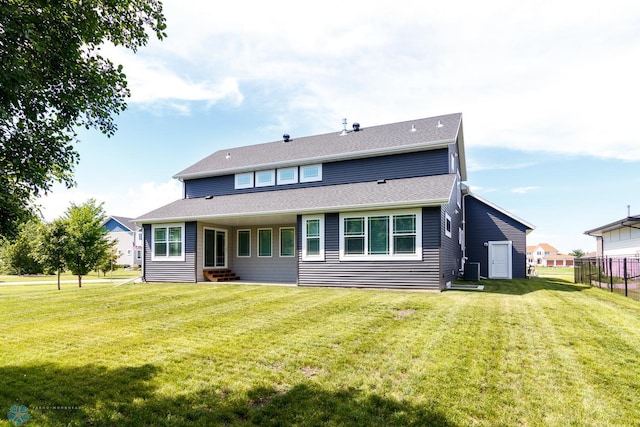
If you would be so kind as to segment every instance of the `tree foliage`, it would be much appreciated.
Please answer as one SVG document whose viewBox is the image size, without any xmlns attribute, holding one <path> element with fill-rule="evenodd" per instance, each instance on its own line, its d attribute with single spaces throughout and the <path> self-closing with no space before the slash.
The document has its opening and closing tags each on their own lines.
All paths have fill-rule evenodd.
<svg viewBox="0 0 640 427">
<path fill-rule="evenodd" d="M 65 253 L 68 239 L 66 225 L 66 220 L 59 218 L 44 226 L 41 234 L 38 239 L 38 252 L 42 266 L 49 273 L 57 272 L 57 280 L 58 290 L 60 290 L 60 275 L 66 269 Z"/>
<path fill-rule="evenodd" d="M 25 274 L 38 274 L 43 272 L 42 266 L 39 260 L 37 249 L 37 237 L 42 233 L 43 226 L 39 220 L 31 220 L 24 223 L 19 226 L 17 235 L 12 241 L 6 240 L 4 242 L 1 255 L 4 267 L 7 270 L 11 273 L 20 275 Z"/>
<path fill-rule="evenodd" d="M 72 204 L 65 214 L 66 231 L 67 237 L 64 254 L 65 263 L 67 267 L 74 275 L 78 276 L 78 286 L 82 286 L 82 277 L 97 267 L 102 260 L 106 257 L 109 250 L 115 244 L 106 237 L 107 231 L 103 226 L 106 216 L 101 203 L 97 205 L 95 199 L 91 199 L 79 206 Z"/>
<path fill-rule="evenodd" d="M 574 249 L 573 251 L 568 254 L 574 256 L 577 258 L 581 258 L 585 256 L 586 254 L 583 250 L 579 249 Z"/>
<path fill-rule="evenodd" d="M 77 126 L 96 129 L 111 137 L 117 128 L 112 117 L 126 108 L 126 99 L 130 94 L 122 67 L 114 64 L 101 54 L 101 46 L 107 42 L 135 51 L 149 41 L 148 29 L 160 39 L 165 37 L 165 21 L 160 0 L 89 0 L 75 1 L 29 0 L 0 0 L 0 234 L 6 235 L 30 209 L 34 198 L 50 189 L 53 182 L 62 182 L 69 186 L 73 185 L 73 169 L 78 160 L 78 154 L 73 147 L 77 139 Z"/>
</svg>

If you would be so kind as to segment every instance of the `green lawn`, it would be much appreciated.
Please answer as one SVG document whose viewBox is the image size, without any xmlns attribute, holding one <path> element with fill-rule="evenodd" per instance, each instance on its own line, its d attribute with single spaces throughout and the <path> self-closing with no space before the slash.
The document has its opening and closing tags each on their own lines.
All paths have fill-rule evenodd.
<svg viewBox="0 0 640 427">
<path fill-rule="evenodd" d="M 555 279 L 537 278 L 529 280 L 483 281 L 485 292 L 453 291 L 438 293 L 370 290 L 314 289 L 288 287 L 208 284 L 88 284 L 82 288 L 67 286 L 58 292 L 49 285 L 0 286 L 0 324 L 0 426 L 12 426 L 7 417 L 12 405 L 25 405 L 32 419 L 23 425 L 164 426 L 198 425 L 399 426 L 627 426 L 640 424 L 640 303 L 624 297 Z"/>
</svg>

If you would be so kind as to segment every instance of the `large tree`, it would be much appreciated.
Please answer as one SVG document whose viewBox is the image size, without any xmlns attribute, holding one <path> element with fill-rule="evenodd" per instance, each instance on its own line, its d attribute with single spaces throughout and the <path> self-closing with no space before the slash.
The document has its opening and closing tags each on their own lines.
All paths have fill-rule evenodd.
<svg viewBox="0 0 640 427">
<path fill-rule="evenodd" d="M 106 256 L 108 251 L 116 244 L 107 238 L 107 232 L 103 225 L 106 218 L 102 204 L 96 204 L 95 199 L 91 199 L 81 205 L 72 204 L 66 213 L 65 218 L 67 238 L 65 248 L 65 264 L 70 271 L 78 277 L 78 286 L 82 287 L 82 276 L 87 274 L 99 265 Z"/>
<path fill-rule="evenodd" d="M 106 42 L 135 51 L 148 42 L 148 29 L 160 39 L 165 37 L 165 21 L 160 0 L 0 0 L 0 235 L 12 234 L 16 225 L 31 209 L 34 198 L 50 189 L 53 182 L 61 182 L 69 186 L 73 185 L 73 169 L 79 158 L 73 144 L 77 141 L 77 126 L 97 129 L 109 137 L 117 130 L 112 116 L 126 109 L 126 98 L 130 95 L 122 66 L 116 65 L 101 55 L 100 47 Z"/>
</svg>

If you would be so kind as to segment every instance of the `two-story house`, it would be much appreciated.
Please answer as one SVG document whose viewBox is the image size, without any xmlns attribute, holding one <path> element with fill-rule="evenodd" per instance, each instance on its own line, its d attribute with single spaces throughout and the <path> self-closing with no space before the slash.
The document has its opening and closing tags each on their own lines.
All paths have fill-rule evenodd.
<svg viewBox="0 0 640 427">
<path fill-rule="evenodd" d="M 292 283 L 301 286 L 323 286 L 443 289 L 463 273 L 466 263 L 473 262 L 485 278 L 526 277 L 526 234 L 533 229 L 531 225 L 470 192 L 464 182 L 467 178 L 461 113 L 364 128 L 356 124 L 339 132 L 303 137 L 284 135 L 282 141 L 220 150 L 175 175 L 183 184 L 183 198 L 137 218 L 144 230 L 143 278 L 148 281 L 193 282 L 241 277 L 243 281 Z"/>
<path fill-rule="evenodd" d="M 142 264 L 142 229 L 134 223 L 132 218 L 117 216 L 110 216 L 105 220 L 103 227 L 108 231 L 107 237 L 115 242 L 115 246 L 118 257 L 115 262 L 120 265 L 139 266 Z"/>
<path fill-rule="evenodd" d="M 527 263 L 532 266 L 561 267 L 569 267 L 574 265 L 575 256 L 565 254 L 560 254 L 556 248 L 547 243 L 542 243 L 532 246 L 527 246 Z"/>
</svg>

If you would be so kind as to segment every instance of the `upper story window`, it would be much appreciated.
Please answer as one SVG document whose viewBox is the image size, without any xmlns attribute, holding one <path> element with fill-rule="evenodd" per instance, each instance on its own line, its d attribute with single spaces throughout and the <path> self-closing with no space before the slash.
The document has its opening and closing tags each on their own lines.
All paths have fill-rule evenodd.
<svg viewBox="0 0 640 427">
<path fill-rule="evenodd" d="M 277 184 L 280 185 L 298 183 L 298 167 L 289 167 L 291 168 L 277 169 Z"/>
<path fill-rule="evenodd" d="M 255 174 L 255 186 L 258 187 L 271 186 L 275 185 L 275 171 L 273 168 L 272 170 L 258 171 Z"/>
<path fill-rule="evenodd" d="M 300 182 L 307 182 L 322 181 L 322 164 L 315 164 L 313 165 L 306 165 L 300 167 Z"/>
<path fill-rule="evenodd" d="M 235 174 L 234 189 L 245 189 L 257 187 L 262 187 L 278 185 L 283 185 L 308 182 L 322 181 L 322 164 L 314 164 L 297 167 L 297 166 L 278 169 L 274 169 L 251 172 L 239 173 Z"/>
<path fill-rule="evenodd" d="M 235 175 L 235 189 L 252 188 L 254 185 L 254 176 L 253 172 L 248 172 L 246 173 L 240 173 Z"/>
<path fill-rule="evenodd" d="M 184 261 L 185 257 L 184 248 L 184 224 L 170 224 L 166 225 L 152 225 L 152 261 Z"/>
</svg>

